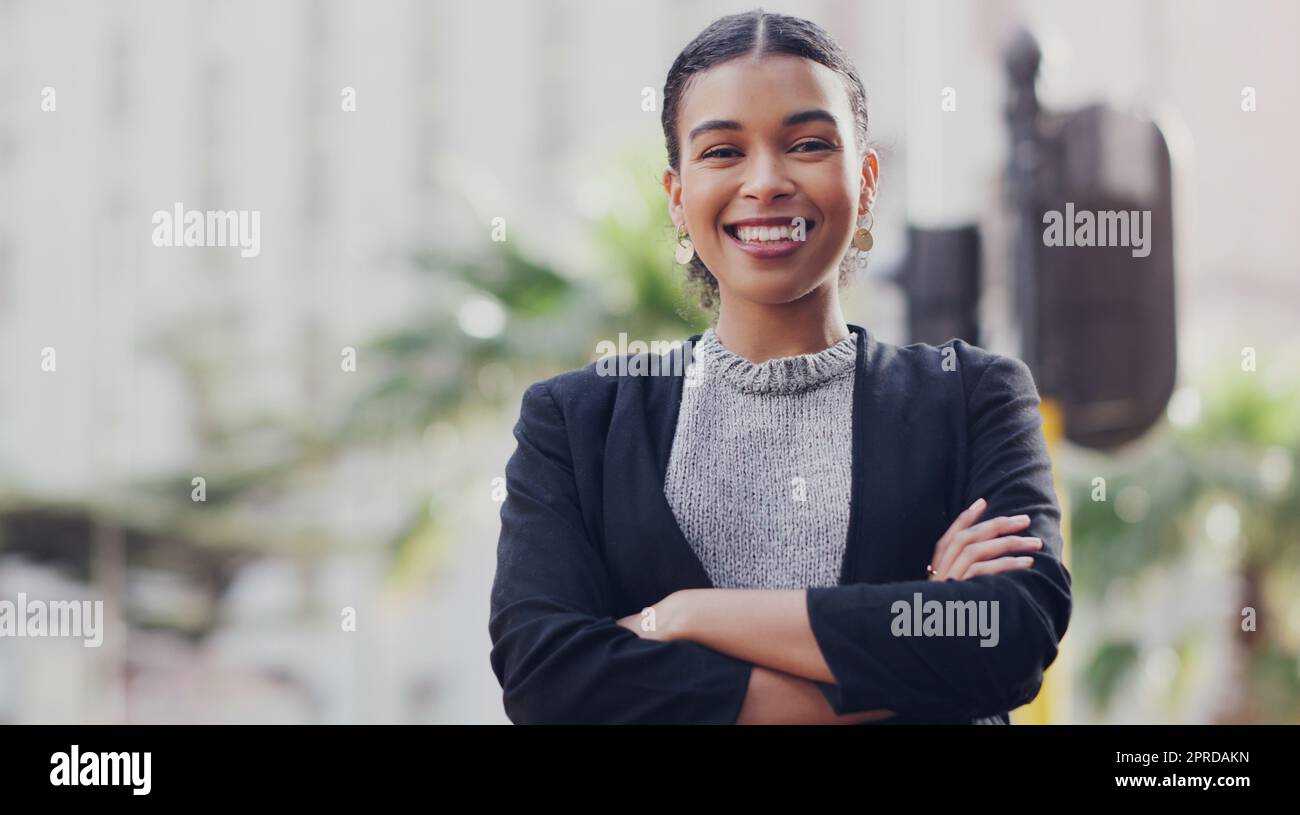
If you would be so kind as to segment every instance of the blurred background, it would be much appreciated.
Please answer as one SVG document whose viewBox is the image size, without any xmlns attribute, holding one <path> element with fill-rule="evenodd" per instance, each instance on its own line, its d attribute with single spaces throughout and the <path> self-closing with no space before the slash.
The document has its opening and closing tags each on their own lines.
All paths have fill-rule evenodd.
<svg viewBox="0 0 1300 815">
<path fill-rule="evenodd" d="M 660 175 L 666 162 L 658 98 L 671 60 L 712 19 L 755 6 L 732 2 L 27 2 L 0 0 L 0 598 L 103 599 L 108 620 L 102 648 L 67 639 L 0 639 L 0 723 L 506 722 L 488 658 L 488 592 L 495 564 L 499 489 L 524 387 L 592 360 L 602 338 L 683 339 L 709 324 L 682 289 Z M 816 20 L 847 49 L 867 86 L 870 137 L 882 164 L 872 260 L 845 294 L 846 317 L 894 343 L 962 338 L 1030 360 L 1044 394 L 1075 583 L 1075 609 L 1060 658 L 1026 722 L 1300 722 L 1300 267 L 1292 240 L 1299 211 L 1300 6 L 1283 0 L 824 2 L 767 3 L 763 8 Z M 1077 190 L 1074 200 L 1141 204 L 1169 223 L 1148 261 L 1042 250 L 1035 213 Z M 152 214 L 178 203 L 195 210 L 259 210 L 262 250 L 154 247 Z M 1141 404 L 1109 427 L 1085 421 L 1099 402 Z M 1089 346 L 1102 326 L 1112 345 Z M 1089 371 L 1071 368 L 1091 348 Z"/>
</svg>

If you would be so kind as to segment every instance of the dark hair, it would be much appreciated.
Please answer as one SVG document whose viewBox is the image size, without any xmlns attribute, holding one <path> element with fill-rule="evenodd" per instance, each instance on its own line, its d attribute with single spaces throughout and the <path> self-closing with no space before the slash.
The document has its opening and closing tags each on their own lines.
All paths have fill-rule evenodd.
<svg viewBox="0 0 1300 815">
<path fill-rule="evenodd" d="M 738 57 L 782 54 L 803 57 L 824 65 L 840 75 L 845 86 L 854 118 L 855 140 L 860 154 L 866 154 L 868 123 L 866 92 L 857 71 L 840 47 L 824 29 L 809 20 L 765 11 L 760 9 L 719 18 L 709 25 L 686 46 L 673 62 L 665 82 L 661 119 L 670 167 L 675 171 L 680 171 L 680 147 L 677 130 L 678 108 L 695 75 L 718 64 Z M 719 294 L 717 280 L 696 254 L 687 267 L 687 279 L 700 287 L 700 304 L 707 310 L 714 308 Z M 840 282 L 845 282 L 846 276 L 842 268 Z"/>
</svg>

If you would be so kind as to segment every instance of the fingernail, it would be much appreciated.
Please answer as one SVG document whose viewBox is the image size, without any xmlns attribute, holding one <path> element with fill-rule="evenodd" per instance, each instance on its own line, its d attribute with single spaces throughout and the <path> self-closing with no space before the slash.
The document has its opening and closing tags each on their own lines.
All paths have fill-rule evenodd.
<svg viewBox="0 0 1300 815">
<path fill-rule="evenodd" d="M 1043 545 L 1043 541 L 1040 539 L 1034 538 L 1036 539 L 1032 539 L 1033 544 L 1037 549 Z"/>
<path fill-rule="evenodd" d="M 970 509 L 974 509 L 981 506 L 985 503 L 985 498 L 978 498 L 970 507 Z"/>
<path fill-rule="evenodd" d="M 1013 517 L 1012 520 L 1016 522 L 1024 522 L 1029 520 L 1029 516 L 1024 514 L 1018 515 Z"/>
<path fill-rule="evenodd" d="M 1016 559 L 1021 563 L 1028 565 L 1033 563 L 1033 558 L 1029 557 L 1020 557 Z"/>
</svg>

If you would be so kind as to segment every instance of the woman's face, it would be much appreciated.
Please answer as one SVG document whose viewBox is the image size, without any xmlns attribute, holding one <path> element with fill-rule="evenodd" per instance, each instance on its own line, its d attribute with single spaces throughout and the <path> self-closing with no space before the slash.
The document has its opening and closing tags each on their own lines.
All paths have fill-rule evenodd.
<svg viewBox="0 0 1300 815">
<path fill-rule="evenodd" d="M 695 75 L 679 104 L 677 125 L 680 148 L 680 171 L 665 170 L 664 179 L 674 223 L 688 231 L 696 252 L 718 280 L 723 303 L 735 298 L 771 305 L 792 302 L 821 287 L 838 285 L 838 267 L 850 242 L 858 214 L 867 211 L 874 201 L 878 160 L 873 150 L 859 156 L 854 137 L 854 121 L 847 93 L 838 74 L 813 60 L 786 55 L 732 59 Z M 744 221 L 771 220 L 765 235 Z"/>
</svg>

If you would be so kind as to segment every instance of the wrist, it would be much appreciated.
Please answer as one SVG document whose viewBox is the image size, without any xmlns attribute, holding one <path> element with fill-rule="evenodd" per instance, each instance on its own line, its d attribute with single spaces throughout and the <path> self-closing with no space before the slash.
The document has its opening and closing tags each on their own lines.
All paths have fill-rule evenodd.
<svg viewBox="0 0 1300 815">
<path fill-rule="evenodd" d="M 690 589 L 682 589 L 674 592 L 666 597 L 661 603 L 662 608 L 658 615 L 664 622 L 664 629 L 668 640 L 680 640 L 689 639 L 691 631 L 692 613 L 695 597 Z"/>
</svg>

